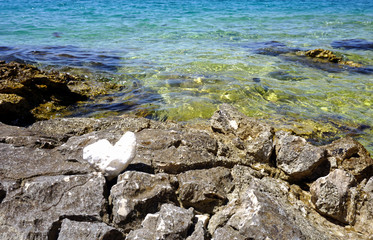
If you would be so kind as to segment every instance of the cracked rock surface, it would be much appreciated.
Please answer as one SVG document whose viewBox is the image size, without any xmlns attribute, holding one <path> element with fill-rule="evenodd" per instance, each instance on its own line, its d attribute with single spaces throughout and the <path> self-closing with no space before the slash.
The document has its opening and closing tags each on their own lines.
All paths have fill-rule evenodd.
<svg viewBox="0 0 373 240">
<path fill-rule="evenodd" d="M 357 142 L 351 138 L 344 138 L 324 146 L 314 146 L 301 137 L 285 132 L 277 132 L 269 125 L 241 114 L 232 106 L 224 104 L 211 118 L 209 125 L 195 126 L 166 122 L 158 122 L 143 118 L 117 117 L 98 119 L 73 118 L 42 121 L 25 128 L 0 124 L 0 239 L 18 240 L 61 239 L 170 239 L 217 239 L 370 239 L 373 234 L 373 161 L 368 152 Z M 135 132 L 137 140 L 135 157 L 129 167 L 111 181 L 106 178 L 83 159 L 83 147 L 106 138 L 112 145 L 127 131 Z"/>
</svg>

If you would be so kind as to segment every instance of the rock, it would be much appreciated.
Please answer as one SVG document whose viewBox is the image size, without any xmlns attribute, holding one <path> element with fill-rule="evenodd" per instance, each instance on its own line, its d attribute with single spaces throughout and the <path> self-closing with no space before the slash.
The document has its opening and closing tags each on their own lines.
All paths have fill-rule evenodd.
<svg viewBox="0 0 373 240">
<path fill-rule="evenodd" d="M 232 181 L 232 177 L 229 169 L 221 167 L 204 170 L 192 170 L 178 175 L 179 185 L 179 199 L 185 208 L 192 207 L 196 210 L 203 213 L 212 213 L 215 208 L 222 205 L 226 203 L 227 201 L 226 195 L 232 190 L 233 186 Z"/>
<path fill-rule="evenodd" d="M 5 123 L 23 126 L 28 125 L 37 120 L 48 119 L 68 106 L 82 100 L 85 100 L 91 97 L 110 92 L 121 87 L 110 83 L 102 83 L 95 81 L 87 81 L 85 79 L 68 74 L 53 72 L 44 72 L 33 66 L 14 62 L 6 63 L 0 61 L 0 121 Z"/>
<path fill-rule="evenodd" d="M 239 234 L 223 231 L 221 234 L 228 234 L 239 239 L 240 234 L 245 239 L 264 239 L 267 237 L 271 239 L 306 239 L 297 223 L 292 220 L 294 218 L 279 203 L 272 198 L 270 194 L 256 190 L 256 186 L 251 186 L 240 192 L 238 198 L 233 198 L 222 212 L 215 215 L 211 218 L 209 225 L 209 231 L 216 235 L 220 233 L 215 231 L 220 227 L 228 226 L 236 230 Z"/>
<path fill-rule="evenodd" d="M 134 157 L 136 149 L 136 135 L 132 132 L 126 132 L 114 146 L 107 140 L 103 139 L 96 142 L 87 146 L 83 150 L 83 159 L 88 161 L 92 165 L 103 173 L 110 180 L 116 177 L 130 164 Z"/>
<path fill-rule="evenodd" d="M 274 131 L 272 127 L 268 125 L 246 116 L 230 105 L 226 104 L 222 104 L 219 110 L 214 113 L 211 119 L 211 126 L 213 131 L 224 134 L 232 134 L 237 137 L 236 143 L 236 147 L 245 151 L 246 158 L 242 163 L 249 165 L 257 162 L 269 164 L 273 149 L 273 141 Z"/>
<path fill-rule="evenodd" d="M 152 165 L 156 172 L 178 173 L 192 169 L 205 168 L 213 167 L 218 165 L 216 155 L 218 148 L 216 140 L 204 131 L 183 131 L 182 129 L 174 130 L 150 129 L 146 129 L 137 133 L 137 148 L 136 155 L 133 162 L 140 162 L 148 165 Z"/>
<path fill-rule="evenodd" d="M 165 203 L 175 198 L 174 193 L 173 183 L 177 181 L 177 180 L 166 174 L 152 174 L 130 171 L 119 175 L 117 184 L 112 187 L 110 194 L 109 200 L 112 207 L 113 223 L 119 226 L 125 227 L 124 224 L 129 224 L 127 228 L 131 228 L 139 223 L 135 221 L 144 216 L 148 213 L 157 211 L 162 203 Z"/>
<path fill-rule="evenodd" d="M 170 204 L 165 204 L 161 207 L 160 211 L 154 214 L 148 214 L 142 223 L 142 228 L 137 230 L 131 231 L 128 235 L 126 239 L 131 240 L 139 239 L 150 240 L 162 239 L 169 240 L 186 239 L 189 230 L 193 224 L 192 220 L 194 216 L 192 208 L 188 209 L 184 209 Z"/>
<path fill-rule="evenodd" d="M 213 240 L 228 240 L 226 239 L 235 240 L 246 240 L 247 238 L 243 236 L 237 231 L 232 228 L 233 227 L 228 226 L 224 226 L 224 227 L 216 229 L 213 235 Z"/>
<path fill-rule="evenodd" d="M 58 227 L 61 223 L 62 219 L 66 217 L 84 219 L 88 221 L 96 220 L 97 221 L 103 220 L 106 214 L 106 201 L 104 197 L 105 179 L 101 174 L 90 174 L 86 175 L 60 176 L 42 176 L 23 181 L 21 187 L 12 191 L 7 193 L 0 205 L 0 239 L 13 239 L 17 240 L 26 239 L 46 239 L 58 235 Z"/>
<path fill-rule="evenodd" d="M 207 233 L 203 222 L 199 220 L 195 226 L 194 230 L 192 234 L 185 239 L 188 240 L 200 240 L 211 239 L 209 238 Z"/>
<path fill-rule="evenodd" d="M 343 170 L 337 169 L 326 176 L 318 179 L 312 184 L 310 190 L 312 197 L 311 199 L 317 210 L 322 214 L 335 219 L 341 222 L 346 224 L 350 224 L 354 222 L 355 218 L 356 210 L 356 189 L 353 188 L 356 184 L 355 178 L 349 173 Z"/>
<path fill-rule="evenodd" d="M 325 146 L 327 153 L 328 159 L 331 164 L 332 168 L 341 168 L 351 173 L 356 179 L 359 183 L 363 178 L 369 179 L 373 174 L 373 160 L 367 150 L 359 143 L 351 137 L 346 137 L 335 141 L 329 145 Z"/>
<path fill-rule="evenodd" d="M 333 41 L 331 44 L 332 47 L 335 48 L 351 49 L 366 50 L 373 50 L 373 42 L 362 39 L 345 39 L 343 40 Z"/>
<path fill-rule="evenodd" d="M 332 51 L 323 49 L 313 49 L 315 50 L 310 50 L 303 53 L 304 52 L 298 52 L 298 56 L 299 55 L 305 54 L 304 55 L 323 62 L 337 63 L 341 65 L 345 65 L 351 67 L 359 68 L 363 66 L 362 65 L 358 63 L 356 63 L 352 61 L 346 61 L 341 57 L 336 56 Z"/>
<path fill-rule="evenodd" d="M 284 171 L 292 179 L 297 181 L 303 179 L 312 175 L 314 170 L 319 166 L 326 160 L 325 151 L 323 148 L 317 147 L 307 143 L 305 139 L 297 136 L 291 135 L 289 132 L 280 131 L 276 133 L 275 145 L 276 153 L 276 161 L 277 167 Z"/>
<path fill-rule="evenodd" d="M 84 222 L 72 221 L 68 219 L 64 219 L 62 222 L 59 234 L 57 240 L 70 240 L 74 239 L 85 240 L 90 240 L 94 239 L 99 240 L 121 240 L 125 238 L 123 233 L 114 228 L 109 226 L 104 223 L 88 222 Z"/>
</svg>

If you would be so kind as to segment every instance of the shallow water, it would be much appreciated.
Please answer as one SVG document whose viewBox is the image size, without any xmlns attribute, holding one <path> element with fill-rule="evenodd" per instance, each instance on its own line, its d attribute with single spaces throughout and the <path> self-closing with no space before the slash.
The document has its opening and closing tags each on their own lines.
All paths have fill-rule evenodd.
<svg viewBox="0 0 373 240">
<path fill-rule="evenodd" d="M 7 60 L 21 60 L 35 63 L 42 67 L 52 66 L 64 70 L 112 80 L 127 86 L 126 90 L 109 97 L 98 98 L 93 102 L 82 103 L 67 112 L 72 116 L 103 116 L 130 113 L 161 119 L 184 121 L 210 117 L 220 103 L 231 103 L 250 116 L 267 119 L 277 125 L 285 125 L 289 128 L 300 127 L 305 135 L 313 132 L 314 137 L 332 138 L 348 134 L 355 136 L 373 153 L 373 80 L 373 2 L 364 0 L 351 2 L 346 0 L 332 1 L 285 1 L 277 0 L 267 1 L 221 0 L 179 1 L 151 0 L 133 1 L 68 1 L 4 0 L 0 6 L 0 58 Z M 334 64 L 320 64 L 294 55 L 297 50 L 307 50 L 316 48 L 329 49 L 346 58 L 364 65 L 360 70 Z"/>
</svg>

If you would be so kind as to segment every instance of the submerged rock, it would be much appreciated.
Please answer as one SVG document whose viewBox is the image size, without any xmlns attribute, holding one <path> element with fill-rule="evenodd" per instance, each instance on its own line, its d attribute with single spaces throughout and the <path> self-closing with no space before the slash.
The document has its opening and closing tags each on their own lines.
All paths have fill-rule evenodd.
<svg viewBox="0 0 373 240">
<path fill-rule="evenodd" d="M 366 50 L 373 50 L 373 42 L 362 39 L 345 39 L 343 40 L 333 41 L 331 44 L 332 47 L 335 48 L 351 49 Z"/>
<path fill-rule="evenodd" d="M 64 73 L 42 71 L 32 65 L 28 65 L 15 62 L 6 63 L 0 60 L 0 121 L 6 123 L 16 125 L 27 125 L 39 120 L 51 118 L 56 112 L 62 110 L 78 101 L 85 100 L 91 97 L 106 93 L 115 89 L 117 90 L 121 87 L 111 83 L 88 81 L 83 78 Z"/>
<path fill-rule="evenodd" d="M 311 50 L 304 52 L 299 52 L 296 54 L 300 55 L 304 54 L 306 56 L 316 59 L 320 61 L 328 62 L 332 63 L 336 63 L 341 65 L 345 65 L 351 67 L 358 68 L 362 67 L 362 64 L 356 63 L 352 61 L 345 60 L 341 57 L 337 56 L 336 54 L 329 50 L 321 49 L 313 49 L 315 50 Z"/>
</svg>

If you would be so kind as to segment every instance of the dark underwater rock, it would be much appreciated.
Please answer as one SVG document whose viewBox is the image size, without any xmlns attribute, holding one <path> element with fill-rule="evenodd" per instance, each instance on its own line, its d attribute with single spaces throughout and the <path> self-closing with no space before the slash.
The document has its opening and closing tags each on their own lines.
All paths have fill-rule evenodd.
<svg viewBox="0 0 373 240">
<path fill-rule="evenodd" d="M 335 48 L 351 49 L 366 50 L 373 50 L 373 42 L 362 39 L 345 39 L 343 40 L 333 41 L 331 44 L 332 47 Z"/>
<path fill-rule="evenodd" d="M 83 78 L 64 73 L 42 71 L 32 65 L 28 65 L 15 62 L 5 63 L 3 60 L 0 64 L 0 121 L 8 124 L 19 125 L 27 125 L 39 120 L 43 120 L 51 118 L 56 112 L 62 110 L 78 101 L 85 100 L 91 97 L 107 93 L 115 89 L 117 90 L 121 87 L 111 83 L 88 81 Z"/>
</svg>

